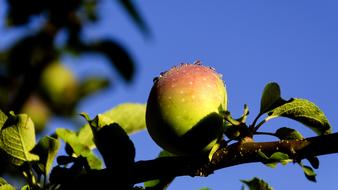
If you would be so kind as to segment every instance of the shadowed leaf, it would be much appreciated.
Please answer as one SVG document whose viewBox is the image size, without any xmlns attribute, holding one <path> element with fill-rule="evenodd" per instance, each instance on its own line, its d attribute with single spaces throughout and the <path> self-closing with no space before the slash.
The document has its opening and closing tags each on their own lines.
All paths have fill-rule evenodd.
<svg viewBox="0 0 338 190">
<path fill-rule="evenodd" d="M 263 91 L 263 93 L 261 99 L 260 114 L 263 114 L 281 105 L 286 102 L 281 97 L 281 93 L 280 88 L 278 84 L 274 82 L 271 82 L 266 85 Z"/>
<path fill-rule="evenodd" d="M 106 118 L 99 115 L 92 120 L 89 119 L 88 115 L 81 114 L 87 119 L 92 129 L 94 136 L 94 141 L 96 146 L 104 159 L 105 163 L 108 168 L 117 168 L 121 169 L 129 167 L 134 163 L 135 153 L 135 149 L 133 144 L 126 132 L 116 123 L 107 123 L 99 118 Z"/>
<path fill-rule="evenodd" d="M 132 1 L 133 0 L 118 0 L 119 4 L 125 9 L 132 19 L 141 30 L 143 33 L 144 34 L 148 36 L 149 35 L 149 31 L 148 27 L 142 18 Z"/>
<path fill-rule="evenodd" d="M 131 81 L 134 75 L 135 71 L 134 61 L 131 56 L 128 52 L 122 45 L 117 42 L 110 40 L 102 40 L 90 45 L 87 46 L 87 50 L 94 52 L 102 53 L 104 55 L 110 60 L 112 64 L 117 70 L 122 77 L 127 81 Z"/>
<path fill-rule="evenodd" d="M 275 134 L 279 139 L 284 140 L 294 140 L 298 139 L 299 140 L 304 138 L 301 133 L 300 134 L 297 130 L 285 127 L 283 127 L 276 130 Z"/>
<path fill-rule="evenodd" d="M 309 157 L 306 159 L 310 162 L 311 166 L 315 169 L 318 169 L 319 167 L 319 161 L 318 157 L 314 156 L 313 157 Z"/>
<path fill-rule="evenodd" d="M 38 166 L 41 172 L 42 172 L 46 177 L 51 168 L 54 160 L 57 154 L 60 147 L 60 143 L 58 139 L 48 136 L 43 136 L 38 143 L 33 149 L 31 152 L 39 156 L 40 158 L 38 162 Z"/>
<path fill-rule="evenodd" d="M 273 188 L 267 183 L 261 179 L 254 177 L 256 178 L 254 178 L 250 180 L 241 180 L 241 182 L 245 184 L 249 189 L 250 190 L 273 190 Z"/>
</svg>

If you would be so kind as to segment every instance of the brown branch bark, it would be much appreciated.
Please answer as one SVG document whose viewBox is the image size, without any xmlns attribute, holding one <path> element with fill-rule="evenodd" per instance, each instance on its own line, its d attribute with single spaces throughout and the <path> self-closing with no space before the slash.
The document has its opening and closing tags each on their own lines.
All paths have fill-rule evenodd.
<svg viewBox="0 0 338 190">
<path fill-rule="evenodd" d="M 300 160 L 312 156 L 317 156 L 335 153 L 338 153 L 338 133 L 327 135 L 308 138 L 301 140 L 286 140 L 270 142 L 255 142 L 235 143 L 228 146 L 222 146 L 213 156 L 212 160 L 209 162 L 205 156 L 191 156 L 169 157 L 158 158 L 153 160 L 136 162 L 132 176 L 132 182 L 134 184 L 154 179 L 187 175 L 194 176 L 204 176 L 208 175 L 214 171 L 220 169 L 241 164 L 256 162 L 260 162 L 261 160 L 257 153 L 260 151 L 269 156 L 275 152 L 281 152 L 289 155 L 289 158 L 296 160 Z"/>
</svg>

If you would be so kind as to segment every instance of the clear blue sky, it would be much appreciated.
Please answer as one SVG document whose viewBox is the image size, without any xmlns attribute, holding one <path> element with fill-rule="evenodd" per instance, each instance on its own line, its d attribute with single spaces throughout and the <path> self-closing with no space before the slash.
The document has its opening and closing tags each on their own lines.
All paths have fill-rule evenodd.
<svg viewBox="0 0 338 190">
<path fill-rule="evenodd" d="M 249 104 L 250 114 L 249 121 L 252 121 L 259 108 L 259 103 L 261 92 L 265 84 L 270 81 L 277 81 L 282 87 L 282 96 L 286 98 L 297 97 L 307 98 L 317 104 L 326 114 L 333 127 L 333 131 L 337 132 L 338 120 L 338 10 L 338 2 L 333 0 L 314 1 L 310 0 L 290 1 L 224 1 L 218 0 L 212 1 L 190 0 L 182 1 L 178 0 L 164 1 L 137 1 L 138 8 L 149 25 L 152 35 L 150 39 L 145 39 L 123 10 L 112 1 L 102 0 L 103 4 L 99 8 L 103 20 L 96 25 L 88 26 L 83 34 L 85 38 L 93 39 L 103 37 L 111 37 L 118 40 L 128 48 L 137 62 L 138 71 L 133 83 L 129 85 L 125 84 L 115 75 L 111 75 L 111 71 L 104 59 L 95 57 L 84 57 L 80 59 L 89 67 L 80 69 L 75 67 L 72 63 L 78 60 L 65 56 L 64 61 L 81 77 L 90 71 L 109 75 L 116 83 L 115 87 L 97 94 L 87 99 L 79 106 L 79 111 L 86 111 L 93 115 L 104 111 L 120 103 L 127 102 L 146 102 L 153 78 L 161 72 L 179 63 L 200 60 L 206 65 L 214 67 L 223 77 L 227 85 L 229 100 L 229 110 L 236 116 L 241 115 L 244 103 Z M 208 178 L 179 177 L 170 185 L 169 190 L 197 190 L 202 187 L 208 187 L 214 190 L 220 190 L 225 189 L 238 190 L 242 187 L 239 179 L 249 179 L 255 176 L 261 177 L 267 181 L 277 190 L 302 188 L 308 190 L 331 189 L 336 187 L 338 164 L 337 154 L 320 157 L 321 164 L 317 172 L 317 183 L 308 182 L 297 165 L 290 164 L 284 167 L 280 165 L 274 170 L 261 164 L 249 164 L 227 168 L 217 171 Z M 160 150 L 145 131 L 132 135 L 137 151 L 137 160 L 144 159 L 153 159 Z M 264 125 L 263 129 L 273 131 L 280 127 L 286 126 L 293 127 L 301 131 L 307 136 L 313 136 L 313 132 L 299 124 L 285 119 L 280 119 Z M 93 70 L 87 68 L 95 66 Z"/>
</svg>

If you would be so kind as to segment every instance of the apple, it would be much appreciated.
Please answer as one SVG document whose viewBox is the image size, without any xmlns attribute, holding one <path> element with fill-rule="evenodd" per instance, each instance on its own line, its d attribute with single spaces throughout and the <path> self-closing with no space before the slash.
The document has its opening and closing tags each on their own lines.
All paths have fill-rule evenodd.
<svg viewBox="0 0 338 190">
<path fill-rule="evenodd" d="M 183 64 L 173 67 L 169 71 L 162 73 L 159 77 L 155 79 L 147 102 L 146 115 L 146 124 L 149 134 L 156 143 L 165 150 L 176 155 L 186 155 L 197 154 L 210 151 L 213 146 L 223 135 L 223 119 L 219 112 L 227 110 L 227 94 L 225 85 L 220 75 L 214 69 L 204 66 L 198 62 L 194 64 Z"/>
<path fill-rule="evenodd" d="M 41 84 L 43 91 L 50 101 L 58 110 L 67 109 L 74 105 L 78 97 L 78 82 L 74 75 L 72 71 L 63 64 L 59 62 L 55 61 L 47 66 L 47 68 L 43 71 L 41 79 Z"/>
<path fill-rule="evenodd" d="M 42 132 L 44 129 L 51 116 L 51 112 L 47 105 L 37 96 L 36 95 L 32 95 L 27 101 L 24 105 L 21 112 L 24 113 L 25 113 L 31 118 L 34 123 L 35 128 L 35 132 L 38 133 Z"/>
</svg>

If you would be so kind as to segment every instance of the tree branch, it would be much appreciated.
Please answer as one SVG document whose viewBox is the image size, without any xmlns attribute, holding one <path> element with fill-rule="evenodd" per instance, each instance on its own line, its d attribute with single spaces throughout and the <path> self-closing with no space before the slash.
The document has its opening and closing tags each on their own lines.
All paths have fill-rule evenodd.
<svg viewBox="0 0 338 190">
<path fill-rule="evenodd" d="M 232 144 L 228 146 L 222 146 L 213 156 L 212 160 L 209 162 L 207 158 L 199 156 L 190 156 L 168 157 L 159 158 L 147 161 L 139 161 L 135 163 L 134 171 L 132 173 L 132 181 L 134 184 L 154 179 L 166 177 L 171 177 L 188 175 L 193 176 L 206 176 L 212 173 L 216 170 L 241 164 L 256 162 L 261 162 L 261 159 L 258 155 L 259 150 L 268 156 L 276 152 L 281 152 L 289 155 L 289 158 L 297 161 L 312 156 L 316 156 L 334 153 L 338 153 L 338 133 L 327 135 L 308 138 L 301 140 L 286 140 L 270 142 L 248 142 L 242 143 L 240 142 Z"/>
</svg>

